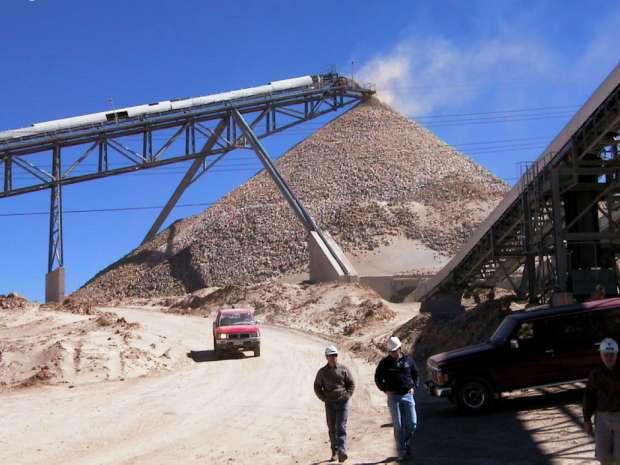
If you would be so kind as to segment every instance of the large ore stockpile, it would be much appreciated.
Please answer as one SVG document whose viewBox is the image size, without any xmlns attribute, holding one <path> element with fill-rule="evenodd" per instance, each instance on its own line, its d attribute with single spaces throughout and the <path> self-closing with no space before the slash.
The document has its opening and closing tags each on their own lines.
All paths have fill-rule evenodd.
<svg viewBox="0 0 620 465">
<path fill-rule="evenodd" d="M 277 161 L 277 167 L 321 227 L 331 233 L 347 253 L 360 254 L 373 250 L 380 253 L 380 248 L 400 237 L 418 240 L 433 250 L 452 256 L 490 209 L 499 201 L 507 189 L 505 183 L 444 143 L 430 132 L 373 98 L 337 118 L 290 150 Z M 76 298 L 102 302 L 115 298 L 180 294 L 204 287 L 257 282 L 286 273 L 302 272 L 307 269 L 308 259 L 304 231 L 268 175 L 261 172 L 202 213 L 176 222 L 153 239 L 99 273 L 75 294 Z"/>
</svg>

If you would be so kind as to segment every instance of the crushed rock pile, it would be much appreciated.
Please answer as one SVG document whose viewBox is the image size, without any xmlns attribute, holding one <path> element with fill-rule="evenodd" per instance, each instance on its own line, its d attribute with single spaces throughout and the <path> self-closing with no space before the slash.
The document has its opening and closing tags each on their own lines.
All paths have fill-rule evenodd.
<svg viewBox="0 0 620 465">
<path fill-rule="evenodd" d="M 95 308 L 89 303 L 84 301 L 80 301 L 75 299 L 71 297 L 67 297 L 63 302 L 59 304 L 55 303 L 46 303 L 40 307 L 47 310 L 67 312 L 78 315 L 94 315 L 96 312 Z"/>
<path fill-rule="evenodd" d="M 455 151 L 427 130 L 373 98 L 337 118 L 283 155 L 277 162 L 278 169 L 321 227 L 332 235 L 346 252 L 355 254 L 378 250 L 398 236 L 418 240 L 432 250 L 449 255 L 453 255 L 504 194 L 508 186 L 465 156 Z M 112 299 L 184 294 L 205 287 L 259 282 L 285 274 L 302 272 L 307 269 L 308 256 L 304 231 L 268 175 L 261 172 L 201 214 L 176 222 L 153 239 L 102 271 L 75 294 L 77 299 L 103 303 Z"/>
</svg>

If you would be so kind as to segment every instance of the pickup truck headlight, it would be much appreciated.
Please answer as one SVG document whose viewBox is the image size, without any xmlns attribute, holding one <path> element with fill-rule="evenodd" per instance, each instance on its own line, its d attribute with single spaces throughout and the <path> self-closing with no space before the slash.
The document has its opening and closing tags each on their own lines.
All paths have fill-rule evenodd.
<svg viewBox="0 0 620 465">
<path fill-rule="evenodd" d="M 228 334 L 224 333 L 220 333 L 218 337 L 220 338 L 218 339 L 226 339 L 228 338 Z"/>
</svg>

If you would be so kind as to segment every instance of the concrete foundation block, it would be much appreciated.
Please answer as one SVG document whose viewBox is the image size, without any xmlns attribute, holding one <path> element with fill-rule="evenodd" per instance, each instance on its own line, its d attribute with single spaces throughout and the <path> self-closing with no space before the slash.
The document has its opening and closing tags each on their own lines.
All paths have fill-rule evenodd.
<svg viewBox="0 0 620 465">
<path fill-rule="evenodd" d="M 61 303 L 65 297 L 65 279 L 64 268 L 61 267 L 46 274 L 45 299 L 45 303 Z"/>
<path fill-rule="evenodd" d="M 310 270 L 310 280 L 314 282 L 328 282 L 332 281 L 347 282 L 358 282 L 359 278 L 355 269 L 342 250 L 331 237 L 327 232 L 322 233 L 332 249 L 337 255 L 339 259 L 344 265 L 348 273 L 345 274 L 338 263 L 332 255 L 326 245 L 315 231 L 308 233 L 308 249 L 310 257 L 309 272 Z"/>
</svg>

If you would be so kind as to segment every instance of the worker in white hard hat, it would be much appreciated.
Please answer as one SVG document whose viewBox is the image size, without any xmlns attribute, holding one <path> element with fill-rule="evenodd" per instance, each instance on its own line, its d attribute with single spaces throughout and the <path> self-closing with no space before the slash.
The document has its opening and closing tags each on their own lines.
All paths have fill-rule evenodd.
<svg viewBox="0 0 620 465">
<path fill-rule="evenodd" d="M 405 460 L 412 455 L 412 438 L 417 426 L 417 419 L 414 395 L 419 382 L 419 377 L 417 368 L 413 358 L 403 353 L 401 342 L 398 337 L 390 337 L 387 344 L 388 355 L 380 361 L 375 372 L 375 382 L 378 388 L 387 394 L 387 402 L 393 422 L 394 433 L 399 461 Z"/>
<path fill-rule="evenodd" d="M 595 434 L 595 455 L 602 465 L 620 465 L 620 368 L 617 363 L 618 344 L 614 339 L 606 338 L 600 342 L 599 350 L 602 363 L 593 369 L 589 376 L 585 391 L 583 404 L 584 430 L 589 434 Z M 594 414 L 595 420 L 594 428 L 591 419 Z"/>
<path fill-rule="evenodd" d="M 314 390 L 318 398 L 324 402 L 331 449 L 331 461 L 344 462 L 348 457 L 346 444 L 347 434 L 346 430 L 349 411 L 349 400 L 353 394 L 355 387 L 355 383 L 350 371 L 347 367 L 337 361 L 338 351 L 335 346 L 331 345 L 325 349 L 325 356 L 327 363 L 317 371 L 314 383 Z"/>
</svg>

